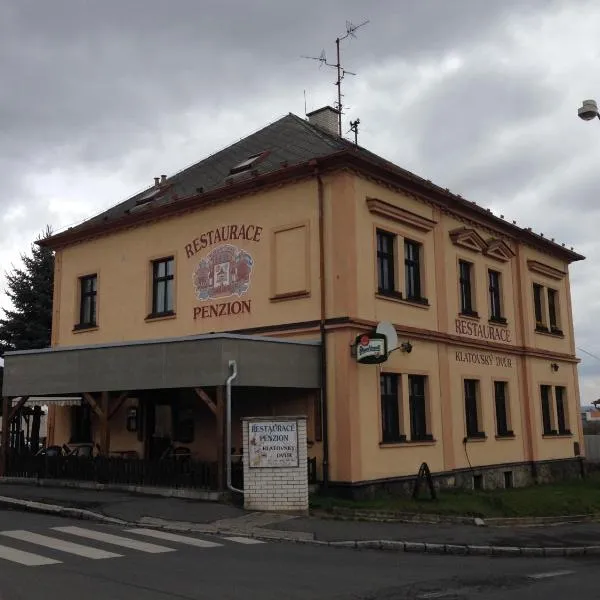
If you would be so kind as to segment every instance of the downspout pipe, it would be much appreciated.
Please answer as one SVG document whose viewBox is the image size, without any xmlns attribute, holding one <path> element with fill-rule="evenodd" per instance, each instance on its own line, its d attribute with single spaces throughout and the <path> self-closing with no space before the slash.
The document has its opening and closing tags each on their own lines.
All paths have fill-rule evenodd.
<svg viewBox="0 0 600 600">
<path fill-rule="evenodd" d="M 328 436 L 327 367 L 326 313 L 326 278 L 325 265 L 324 198 L 324 187 L 321 175 L 317 169 L 316 175 L 318 190 L 319 224 L 320 284 L 320 330 L 321 352 L 320 370 L 321 390 L 321 405 L 323 452 L 323 490 L 327 491 L 329 482 L 329 443 Z"/>
<path fill-rule="evenodd" d="M 237 376 L 237 364 L 235 360 L 229 360 L 229 369 L 231 369 L 231 373 L 226 381 L 226 462 L 227 484 L 227 488 L 232 491 L 244 494 L 243 490 L 235 488 L 232 484 L 231 453 L 231 396 L 232 382 Z"/>
</svg>

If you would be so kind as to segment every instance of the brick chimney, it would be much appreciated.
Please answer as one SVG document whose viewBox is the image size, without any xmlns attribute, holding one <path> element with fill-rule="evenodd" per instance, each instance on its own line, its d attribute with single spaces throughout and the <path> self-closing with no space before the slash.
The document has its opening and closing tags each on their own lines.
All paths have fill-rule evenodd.
<svg viewBox="0 0 600 600">
<path fill-rule="evenodd" d="M 328 132 L 328 133 L 339 136 L 340 135 L 339 128 L 339 111 L 331 106 L 326 106 L 311 112 L 306 115 L 310 124 L 320 127 Z"/>
</svg>

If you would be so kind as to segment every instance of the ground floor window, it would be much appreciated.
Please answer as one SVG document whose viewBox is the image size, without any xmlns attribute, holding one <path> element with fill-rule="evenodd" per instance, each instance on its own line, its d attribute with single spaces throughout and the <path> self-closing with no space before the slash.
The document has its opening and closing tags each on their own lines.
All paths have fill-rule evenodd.
<svg viewBox="0 0 600 600">
<path fill-rule="evenodd" d="M 485 433 L 480 430 L 479 399 L 479 380 L 469 379 L 464 379 L 464 386 L 465 418 L 467 437 L 475 438 L 478 437 L 485 437 Z"/>
<path fill-rule="evenodd" d="M 508 402 L 508 383 L 504 381 L 494 381 L 494 395 L 497 437 L 509 437 L 513 435 L 510 426 L 510 418 Z"/>
<path fill-rule="evenodd" d="M 83 403 L 79 406 L 71 406 L 71 432 L 69 440 L 69 443 L 92 443 L 91 412 L 91 408 L 87 403 Z"/>
<path fill-rule="evenodd" d="M 568 426 L 566 400 L 566 388 L 561 386 L 555 386 L 555 396 L 557 416 L 558 434 L 563 435 L 571 433 Z"/>
<path fill-rule="evenodd" d="M 426 377 L 422 375 L 408 375 L 410 426 L 411 440 L 415 441 L 431 439 L 432 436 L 428 434 L 427 427 L 426 387 Z"/>
<path fill-rule="evenodd" d="M 386 443 L 403 441 L 406 437 L 401 435 L 399 402 L 400 398 L 400 376 L 396 374 L 385 373 L 380 375 L 381 412 L 382 416 L 382 441 Z"/>
<path fill-rule="evenodd" d="M 423 375 L 412 374 L 404 375 L 383 372 L 380 376 L 380 385 L 382 428 L 382 443 L 405 442 L 410 434 L 410 441 L 433 440 L 429 427 L 428 410 L 427 377 Z"/>
<path fill-rule="evenodd" d="M 557 432 L 555 431 L 552 424 L 551 403 L 551 386 L 546 385 L 542 385 L 540 389 L 541 397 L 542 421 L 544 435 L 550 435 Z"/>
<path fill-rule="evenodd" d="M 556 386 L 544 385 L 540 385 L 540 391 L 543 433 L 545 435 L 571 435 L 568 420 L 568 414 L 566 392 L 565 386 Z"/>
<path fill-rule="evenodd" d="M 187 406 L 180 406 L 177 402 L 172 405 L 173 437 L 173 441 L 176 442 L 189 444 L 194 442 L 195 425 L 194 414 L 192 407 Z"/>
</svg>

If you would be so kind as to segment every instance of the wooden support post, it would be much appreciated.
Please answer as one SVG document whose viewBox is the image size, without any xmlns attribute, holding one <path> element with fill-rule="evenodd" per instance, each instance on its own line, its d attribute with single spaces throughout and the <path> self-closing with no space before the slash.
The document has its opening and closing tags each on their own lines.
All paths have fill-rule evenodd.
<svg viewBox="0 0 600 600">
<path fill-rule="evenodd" d="M 194 388 L 194 391 L 198 397 L 202 400 L 213 414 L 217 415 L 217 402 L 213 401 L 203 389 L 199 388 Z"/>
<path fill-rule="evenodd" d="M 35 406 L 33 409 L 33 414 L 31 430 L 30 435 L 30 447 L 33 452 L 37 452 L 39 448 L 40 436 L 41 417 L 42 411 L 41 406 Z"/>
<path fill-rule="evenodd" d="M 1 444 L 0 471 L 0 476 L 5 476 L 8 464 L 8 457 L 9 435 L 10 426 L 9 413 L 11 409 L 12 400 L 8 396 L 4 396 L 3 399 L 2 427 Z"/>
<path fill-rule="evenodd" d="M 90 393 L 84 392 L 82 395 L 83 397 L 90 406 L 101 420 L 102 420 L 104 416 L 102 410 L 93 397 Z"/>
<path fill-rule="evenodd" d="M 114 404 L 110 410 L 108 414 L 108 420 L 110 421 L 113 417 L 120 409 L 128 397 L 128 392 L 122 392 L 119 396 Z"/>
<path fill-rule="evenodd" d="M 16 405 L 11 409 L 8 419 L 11 422 L 17 415 L 19 411 L 24 405 L 29 398 L 29 396 L 21 396 L 18 401 Z"/>
<path fill-rule="evenodd" d="M 108 456 L 110 449 L 110 440 L 109 417 L 109 401 L 110 397 L 109 392 L 101 392 L 101 408 L 102 416 L 100 416 L 100 445 L 103 455 Z"/>
<path fill-rule="evenodd" d="M 110 435 L 108 419 L 109 411 L 109 392 L 101 392 L 101 404 L 99 405 L 90 393 L 84 392 L 83 397 L 98 416 L 100 428 L 100 450 L 102 455 L 108 456 L 110 445 Z"/>
<path fill-rule="evenodd" d="M 225 427 L 225 391 L 223 386 L 218 386 L 216 390 L 216 436 L 217 458 L 217 482 L 218 488 L 221 492 L 226 489 L 226 464 L 225 466 L 226 455 L 225 442 L 226 444 Z"/>
<path fill-rule="evenodd" d="M 47 432 L 46 445 L 49 446 L 54 445 L 55 441 L 55 434 L 56 412 L 56 407 L 52 402 L 48 408 L 47 421 Z"/>
</svg>

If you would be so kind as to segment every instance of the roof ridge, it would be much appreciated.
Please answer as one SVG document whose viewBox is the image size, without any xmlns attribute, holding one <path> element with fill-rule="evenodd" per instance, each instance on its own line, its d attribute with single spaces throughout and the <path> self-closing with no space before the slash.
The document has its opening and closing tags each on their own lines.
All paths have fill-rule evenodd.
<svg viewBox="0 0 600 600">
<path fill-rule="evenodd" d="M 320 137 L 321 140 L 324 141 L 333 147 L 337 147 L 344 146 L 350 142 L 342 137 L 335 134 L 330 133 L 324 129 L 290 112 L 288 115 L 292 117 L 306 129 L 312 133 Z"/>
</svg>

